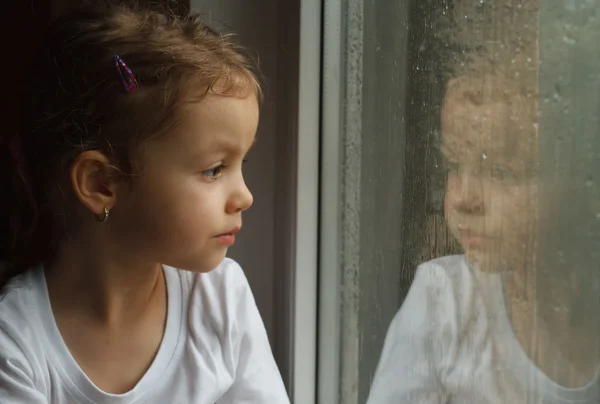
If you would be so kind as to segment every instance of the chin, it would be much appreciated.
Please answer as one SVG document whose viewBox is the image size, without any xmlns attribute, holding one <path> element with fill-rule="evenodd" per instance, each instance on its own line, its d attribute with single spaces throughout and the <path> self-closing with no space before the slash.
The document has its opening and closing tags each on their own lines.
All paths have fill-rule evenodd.
<svg viewBox="0 0 600 404">
<path fill-rule="evenodd" d="M 488 252 L 478 249 L 465 249 L 464 255 L 469 263 L 475 266 L 481 271 L 487 273 L 500 273 L 503 266 L 503 260 L 500 260 L 499 257 L 493 255 Z"/>
</svg>

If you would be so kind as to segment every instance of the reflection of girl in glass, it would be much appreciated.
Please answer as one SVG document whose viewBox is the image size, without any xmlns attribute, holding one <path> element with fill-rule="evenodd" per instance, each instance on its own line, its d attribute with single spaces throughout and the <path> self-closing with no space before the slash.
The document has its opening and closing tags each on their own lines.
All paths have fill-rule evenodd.
<svg viewBox="0 0 600 404">
<path fill-rule="evenodd" d="M 539 234 L 547 219 L 541 220 L 539 202 L 550 204 L 555 200 L 542 201 L 538 153 L 537 92 L 530 83 L 517 82 L 507 75 L 492 72 L 483 74 L 470 73 L 451 80 L 448 86 L 442 110 L 442 152 L 446 161 L 447 177 L 444 212 L 450 231 L 461 243 L 465 255 L 443 257 L 423 264 L 418 268 L 411 290 L 389 328 L 369 399 L 369 404 L 400 403 L 600 403 L 599 363 L 600 351 L 598 341 L 600 322 L 595 315 L 578 323 L 572 319 L 586 315 L 572 312 L 578 305 L 570 300 L 570 289 L 581 283 L 576 274 L 562 278 L 540 279 L 542 264 Z M 551 300 L 540 299 L 538 288 L 553 296 Z"/>
</svg>

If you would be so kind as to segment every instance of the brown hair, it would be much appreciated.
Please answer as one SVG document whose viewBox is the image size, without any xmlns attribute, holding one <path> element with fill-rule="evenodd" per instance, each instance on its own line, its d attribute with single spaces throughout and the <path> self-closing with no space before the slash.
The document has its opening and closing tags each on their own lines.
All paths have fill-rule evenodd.
<svg viewBox="0 0 600 404">
<path fill-rule="evenodd" d="M 232 41 L 230 35 L 221 35 L 201 21 L 198 16 L 180 17 L 171 12 L 130 6 L 85 6 L 54 22 L 50 28 L 28 83 L 31 93 L 23 107 L 21 130 L 16 136 L 3 135 L 0 141 L 0 182 L 3 192 L 0 205 L 2 211 L 0 261 L 10 262 L 10 269 L 0 276 L 0 288 L 10 276 L 50 259 L 64 232 L 67 215 L 64 208 L 65 193 L 61 188 L 62 180 L 75 157 L 83 151 L 99 150 L 112 160 L 120 172 L 128 176 L 136 173 L 135 154 L 140 142 L 149 137 L 165 135 L 178 126 L 181 106 L 186 103 L 200 101 L 208 92 L 231 96 L 251 94 L 261 97 L 260 87 L 249 60 Z M 118 54 L 132 70 L 139 84 L 139 89 L 127 93 L 119 80 L 113 57 Z"/>
</svg>

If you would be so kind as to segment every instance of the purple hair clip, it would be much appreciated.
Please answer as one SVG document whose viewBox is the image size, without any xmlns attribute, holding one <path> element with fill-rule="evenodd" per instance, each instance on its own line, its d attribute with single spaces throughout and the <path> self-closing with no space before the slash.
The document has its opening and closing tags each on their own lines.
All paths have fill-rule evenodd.
<svg viewBox="0 0 600 404">
<path fill-rule="evenodd" d="M 120 80 L 124 88 L 128 92 L 132 92 L 136 90 L 139 86 L 139 84 L 130 68 L 127 65 L 121 58 L 120 56 L 116 55 L 112 58 L 114 59 L 114 63 L 120 78 Z"/>
</svg>

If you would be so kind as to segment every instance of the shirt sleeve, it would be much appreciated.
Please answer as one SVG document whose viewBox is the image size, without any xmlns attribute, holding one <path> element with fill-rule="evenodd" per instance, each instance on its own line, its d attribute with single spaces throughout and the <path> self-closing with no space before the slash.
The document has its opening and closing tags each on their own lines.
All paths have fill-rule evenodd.
<svg viewBox="0 0 600 404">
<path fill-rule="evenodd" d="M 33 372 L 24 354 L 13 339 L 0 329 L 0 403 L 5 404 L 47 404 L 48 401 L 44 395 L 36 389 L 33 379 Z"/>
<path fill-rule="evenodd" d="M 236 315 L 238 332 L 238 342 L 235 350 L 237 357 L 237 363 L 235 379 L 233 384 L 225 394 L 218 400 L 217 404 L 289 404 L 290 402 L 279 371 L 274 359 L 265 328 L 257 307 L 249 285 L 240 267 L 235 263 L 235 270 L 239 271 L 237 291 L 239 297 Z"/>
<path fill-rule="evenodd" d="M 441 311 L 448 296 L 445 296 L 443 285 L 445 280 L 444 270 L 436 266 L 427 265 L 418 268 L 412 286 L 401 308 L 394 318 L 388 330 L 380 359 L 371 388 L 367 404 L 445 404 L 448 399 L 439 375 L 440 364 L 444 355 L 443 351 L 447 345 L 442 331 L 447 316 Z"/>
</svg>

